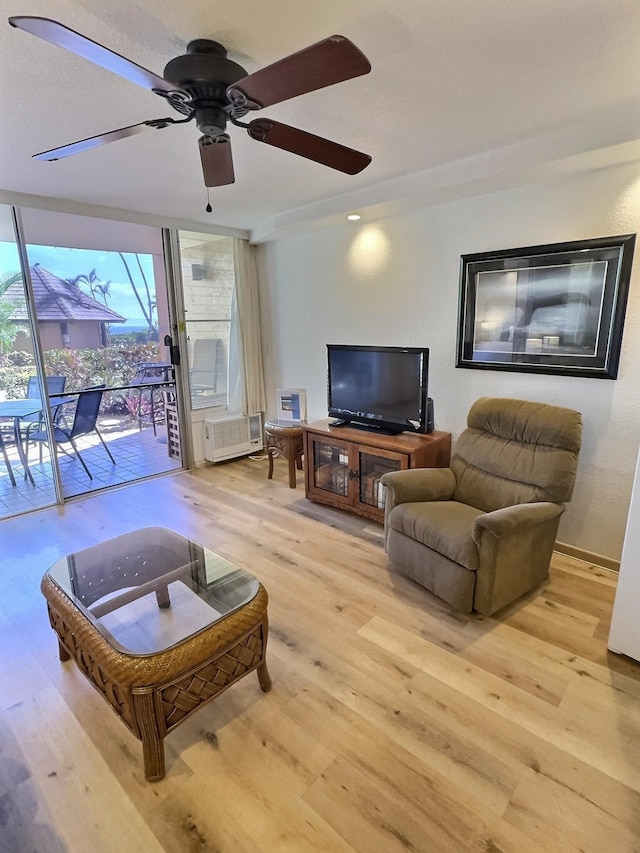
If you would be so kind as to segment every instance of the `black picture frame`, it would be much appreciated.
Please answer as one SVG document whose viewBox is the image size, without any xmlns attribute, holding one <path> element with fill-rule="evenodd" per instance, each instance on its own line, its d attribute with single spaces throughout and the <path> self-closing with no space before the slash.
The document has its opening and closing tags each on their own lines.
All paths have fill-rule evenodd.
<svg viewBox="0 0 640 853">
<path fill-rule="evenodd" d="M 460 279 L 460 303 L 456 367 L 616 379 L 617 375 L 636 234 L 472 254 L 461 256 Z"/>
</svg>

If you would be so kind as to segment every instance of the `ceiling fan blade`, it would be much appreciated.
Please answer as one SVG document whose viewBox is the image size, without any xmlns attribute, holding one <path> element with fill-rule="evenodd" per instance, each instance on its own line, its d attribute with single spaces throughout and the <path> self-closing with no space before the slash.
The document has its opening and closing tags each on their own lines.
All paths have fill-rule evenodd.
<svg viewBox="0 0 640 853">
<path fill-rule="evenodd" d="M 248 99 L 247 108 L 258 109 L 278 103 L 299 95 L 335 84 L 367 73 L 372 69 L 369 60 L 351 41 L 340 35 L 334 35 L 239 80 L 227 88 L 227 95 L 232 102 L 244 98 Z"/>
<path fill-rule="evenodd" d="M 265 118 L 252 120 L 246 128 L 251 138 L 290 152 L 351 175 L 355 175 L 367 167 L 372 160 L 371 156 L 299 129 Z"/>
<path fill-rule="evenodd" d="M 54 161 L 122 139 L 140 133 L 148 127 L 165 127 L 161 120 L 156 120 L 125 127 L 91 137 L 57 148 L 49 150 L 33 155 L 33 159 L 45 161 Z"/>
<path fill-rule="evenodd" d="M 47 18 L 27 16 L 15 16 L 8 19 L 13 27 L 23 30 L 84 58 L 93 63 L 117 74 L 124 78 L 145 88 L 166 93 L 180 91 L 177 87 L 161 77 L 58 22 Z"/>
<path fill-rule="evenodd" d="M 204 178 L 205 186 L 210 187 L 220 186 L 234 183 L 235 179 L 230 140 L 228 134 L 222 134 L 216 138 L 201 136 L 198 141 Z"/>
</svg>

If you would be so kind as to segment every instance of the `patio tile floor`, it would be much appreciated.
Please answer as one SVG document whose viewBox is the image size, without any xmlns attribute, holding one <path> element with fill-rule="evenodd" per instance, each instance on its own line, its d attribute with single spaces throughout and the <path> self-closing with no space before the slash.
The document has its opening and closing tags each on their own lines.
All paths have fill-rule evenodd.
<svg viewBox="0 0 640 853">
<path fill-rule="evenodd" d="M 82 436 L 78 442 L 79 449 L 93 477 L 89 479 L 81 464 L 74 455 L 69 456 L 60 450 L 59 461 L 64 493 L 66 497 L 78 496 L 110 487 L 118 486 L 158 474 L 181 469 L 181 461 L 169 457 L 164 426 L 159 426 L 157 437 L 150 426 L 141 430 L 137 426 L 118 432 L 101 432 L 116 461 L 114 466 L 96 435 Z M 47 449 L 43 447 L 43 462 L 39 461 L 39 449 L 30 447 L 29 466 L 34 479 L 34 485 L 24 478 L 24 473 L 15 448 L 8 446 L 8 451 L 17 486 L 12 486 L 6 469 L 0 456 L 0 519 L 42 508 L 55 503 L 55 493 L 52 470 Z"/>
</svg>

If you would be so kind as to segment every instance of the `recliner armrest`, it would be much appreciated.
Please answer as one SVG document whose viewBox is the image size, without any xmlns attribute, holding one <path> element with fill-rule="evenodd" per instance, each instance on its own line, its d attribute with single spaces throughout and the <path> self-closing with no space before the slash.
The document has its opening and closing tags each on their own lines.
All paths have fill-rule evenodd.
<svg viewBox="0 0 640 853">
<path fill-rule="evenodd" d="M 417 468 L 390 472 L 383 475 L 380 481 L 386 488 L 385 503 L 385 549 L 389 528 L 389 515 L 393 508 L 399 504 L 411 502 L 428 501 L 450 500 L 455 489 L 456 481 L 453 471 L 449 468 Z"/>
<path fill-rule="evenodd" d="M 391 501 L 394 506 L 402 503 L 424 501 L 448 500 L 452 498 L 456 483 L 455 476 L 450 468 L 416 468 L 407 470 L 388 472 L 381 477 L 381 481 L 387 490 L 386 505 Z"/>
<path fill-rule="evenodd" d="M 483 530 L 486 529 L 498 538 L 506 535 L 516 529 L 523 529 L 552 519 L 564 513 L 564 505 L 547 502 L 537 502 L 511 506 L 480 515 L 474 522 L 472 533 L 473 540 L 478 546 Z"/>
<path fill-rule="evenodd" d="M 511 506 L 478 516 L 473 524 L 472 536 L 478 550 L 479 561 L 473 599 L 473 609 L 485 615 L 490 615 L 510 603 L 548 578 L 550 561 L 554 546 L 560 517 L 564 510 L 564 505 L 550 502 L 538 502 Z"/>
</svg>

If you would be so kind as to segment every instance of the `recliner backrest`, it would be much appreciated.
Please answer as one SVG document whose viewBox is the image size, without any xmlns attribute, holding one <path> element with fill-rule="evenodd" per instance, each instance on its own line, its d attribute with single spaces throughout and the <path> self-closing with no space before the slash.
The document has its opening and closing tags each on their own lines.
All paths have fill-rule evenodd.
<svg viewBox="0 0 640 853">
<path fill-rule="evenodd" d="M 580 413 L 563 407 L 514 399 L 483 397 L 476 401 L 470 409 L 467 420 L 468 427 L 457 439 L 450 465 L 457 479 L 453 499 L 486 512 L 517 504 L 544 501 L 563 503 L 570 500 L 574 486 L 582 434 L 582 419 Z"/>
</svg>

